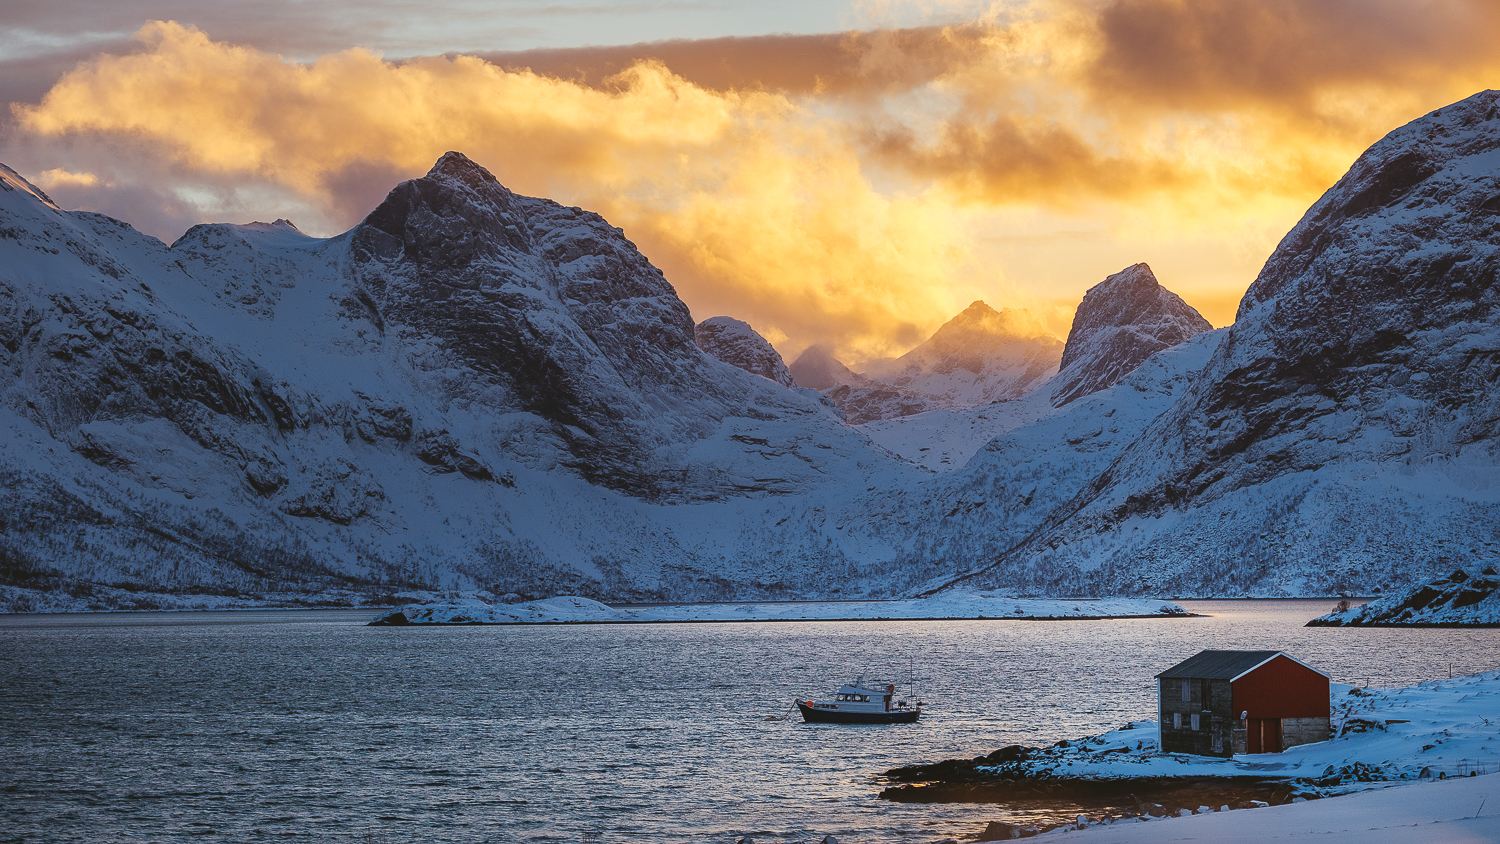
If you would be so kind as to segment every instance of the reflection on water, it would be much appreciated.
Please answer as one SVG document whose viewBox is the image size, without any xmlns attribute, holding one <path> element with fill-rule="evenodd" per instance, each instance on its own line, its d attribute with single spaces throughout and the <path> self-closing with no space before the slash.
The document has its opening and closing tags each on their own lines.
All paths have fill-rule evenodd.
<svg viewBox="0 0 1500 844">
<path fill-rule="evenodd" d="M 769 841 L 798 841 L 829 833 L 861 842 L 923 842 L 975 833 L 997 815 L 994 806 L 906 806 L 878 800 L 879 773 L 896 765 L 978 755 L 1007 744 L 1051 744 L 1154 715 L 1152 675 L 1203 648 L 1284 649 L 1344 682 L 1411 682 L 1500 667 L 1500 631 L 1331 629 L 1300 626 L 1332 602 L 1182 602 L 1212 618 L 1087 622 L 828 622 L 649 626 L 368 628 L 369 612 L 320 611 L 0 617 L 0 836 L 0 840 L 156 840 L 190 834 L 206 840 L 507 842 L 512 841 L 730 841 L 747 834 Z M 788 716 L 793 697 L 826 694 L 864 670 L 872 680 L 898 679 L 915 660 L 928 712 L 916 726 L 805 725 Z"/>
</svg>

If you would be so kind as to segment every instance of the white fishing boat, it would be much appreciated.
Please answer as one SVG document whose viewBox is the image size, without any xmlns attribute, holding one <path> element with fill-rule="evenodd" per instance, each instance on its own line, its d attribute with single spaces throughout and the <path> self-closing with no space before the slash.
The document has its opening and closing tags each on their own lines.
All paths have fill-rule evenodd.
<svg viewBox="0 0 1500 844">
<path fill-rule="evenodd" d="M 841 686 L 830 701 L 796 700 L 796 704 L 806 722 L 872 724 L 911 723 L 917 721 L 921 713 L 922 702 L 911 703 L 907 698 L 897 699 L 895 684 L 866 686 L 862 676 L 852 684 Z"/>
</svg>

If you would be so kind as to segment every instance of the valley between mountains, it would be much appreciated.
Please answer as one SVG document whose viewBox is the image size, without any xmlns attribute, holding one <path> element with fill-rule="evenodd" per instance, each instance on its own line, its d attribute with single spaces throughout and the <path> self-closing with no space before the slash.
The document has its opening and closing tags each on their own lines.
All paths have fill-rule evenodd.
<svg viewBox="0 0 1500 844">
<path fill-rule="evenodd" d="M 448 153 L 424 177 L 399 184 L 356 228 L 334 238 L 309 238 L 288 222 L 196 226 L 169 246 L 105 215 L 64 210 L 8 167 L 0 179 L 0 611 L 375 603 L 420 590 L 534 598 L 568 593 L 613 602 L 895 597 L 978 587 L 1029 596 L 1281 596 L 1379 593 L 1500 556 L 1500 92 L 1485 91 L 1399 128 L 1371 147 L 1282 240 L 1242 300 L 1234 326 L 1216 330 L 1139 263 L 1090 289 L 1063 340 L 1024 311 L 975 302 L 906 356 L 849 367 L 821 346 L 788 363 L 750 326 L 728 314 L 695 321 L 668 281 L 615 226 L 593 212 L 511 192 L 464 154 Z"/>
</svg>

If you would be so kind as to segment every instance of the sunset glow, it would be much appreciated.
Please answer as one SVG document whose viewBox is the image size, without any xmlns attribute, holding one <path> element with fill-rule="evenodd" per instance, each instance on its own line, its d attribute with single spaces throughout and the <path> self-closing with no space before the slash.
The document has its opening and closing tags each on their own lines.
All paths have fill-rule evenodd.
<svg viewBox="0 0 1500 844">
<path fill-rule="evenodd" d="M 832 342 L 848 361 L 905 351 L 974 299 L 1033 310 L 1061 337 L 1083 292 L 1108 274 L 1141 260 L 1216 325 L 1224 325 L 1275 242 L 1370 142 L 1413 117 L 1496 83 L 1500 62 L 1491 48 L 1500 13 L 1480 2 L 1236 2 L 1232 0 L 997 3 L 964 22 L 836 34 L 738 37 L 629 46 L 390 59 L 354 43 L 303 62 L 182 20 L 146 23 L 131 47 L 96 55 L 51 81 L 38 101 L 13 103 L 0 160 L 35 179 L 65 207 L 105 211 L 169 240 L 195 221 L 290 218 L 310 234 L 333 235 L 357 223 L 397 181 L 421 175 L 445 150 L 462 150 L 515 191 L 597 210 L 624 230 L 665 273 L 699 319 L 723 313 L 749 321 L 790 358 L 814 342 Z"/>
</svg>

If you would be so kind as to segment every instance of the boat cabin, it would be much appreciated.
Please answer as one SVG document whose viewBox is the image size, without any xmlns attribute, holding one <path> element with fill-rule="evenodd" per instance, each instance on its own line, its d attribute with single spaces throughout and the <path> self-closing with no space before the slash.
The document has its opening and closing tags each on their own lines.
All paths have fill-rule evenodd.
<svg viewBox="0 0 1500 844">
<path fill-rule="evenodd" d="M 1206 650 L 1158 674 L 1160 751 L 1229 757 L 1237 753 L 1279 752 L 1293 746 L 1327 740 L 1330 735 L 1329 677 L 1280 651 L 1246 651 Z"/>
<path fill-rule="evenodd" d="M 841 703 L 870 703 L 870 694 L 873 693 L 882 698 L 886 709 L 891 708 L 891 694 L 885 694 L 885 690 L 873 690 L 873 688 L 863 688 L 847 686 L 838 688 L 838 694 L 835 694 L 834 699 Z M 895 691 L 892 686 L 891 693 Z"/>
</svg>

